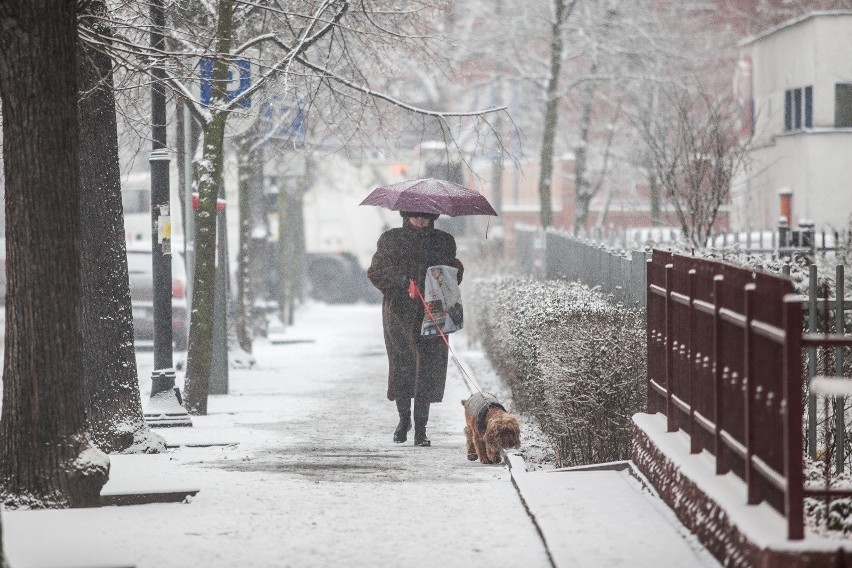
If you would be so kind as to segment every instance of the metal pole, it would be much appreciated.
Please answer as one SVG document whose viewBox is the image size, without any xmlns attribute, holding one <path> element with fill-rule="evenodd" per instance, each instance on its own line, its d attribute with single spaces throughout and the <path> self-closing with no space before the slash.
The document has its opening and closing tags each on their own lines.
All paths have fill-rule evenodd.
<svg viewBox="0 0 852 568">
<path fill-rule="evenodd" d="M 817 440 L 817 419 L 816 396 L 810 393 L 807 400 L 808 408 L 808 426 L 807 430 L 808 448 L 808 454 L 810 458 L 815 460 L 817 452 L 816 446 Z M 816 333 L 818 324 L 817 319 L 817 267 L 814 265 L 809 265 L 809 320 L 808 331 L 812 333 Z M 808 347 L 808 392 L 810 392 L 810 384 L 812 379 L 816 374 L 816 348 L 812 347 Z"/>
<path fill-rule="evenodd" d="M 836 472 L 840 473 L 844 471 L 845 453 L 845 400 L 844 396 L 838 396 L 835 401 L 835 427 L 836 435 L 835 439 L 836 453 Z M 836 320 L 836 333 L 842 336 L 845 332 L 844 325 L 844 265 L 836 265 L 836 288 L 835 292 L 836 300 L 835 312 Z M 835 373 L 838 377 L 843 376 L 844 349 L 841 345 L 835 348 L 836 360 L 836 366 Z"/>
<path fill-rule="evenodd" d="M 171 216 L 169 197 L 169 166 L 170 156 L 167 147 L 166 108 L 164 80 L 166 76 L 162 64 L 155 64 L 152 70 L 153 78 L 151 96 L 152 118 L 152 149 L 150 157 L 152 236 L 153 309 L 154 329 L 154 362 L 150 400 L 144 412 L 145 420 L 152 426 L 191 426 L 189 415 L 181 406 L 178 390 L 175 385 L 175 371 L 173 367 L 172 336 Z M 155 52 L 163 52 L 165 43 L 162 31 L 166 23 L 161 0 L 152 0 L 150 7 L 151 27 L 150 44 Z"/>
</svg>

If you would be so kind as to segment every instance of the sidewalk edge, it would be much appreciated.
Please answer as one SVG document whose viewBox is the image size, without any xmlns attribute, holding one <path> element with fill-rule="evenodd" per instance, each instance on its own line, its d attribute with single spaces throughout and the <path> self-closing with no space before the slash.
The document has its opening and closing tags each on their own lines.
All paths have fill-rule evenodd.
<svg viewBox="0 0 852 568">
<path fill-rule="evenodd" d="M 527 473 L 525 462 L 520 455 L 502 450 L 502 456 L 503 460 L 507 465 L 509 470 L 513 485 L 523 506 L 531 520 L 543 544 L 550 565 L 554 568 L 558 568 L 552 555 L 550 547 L 541 527 L 535 515 L 524 497 L 522 490 L 518 482 L 518 478 L 526 475 Z"/>
</svg>

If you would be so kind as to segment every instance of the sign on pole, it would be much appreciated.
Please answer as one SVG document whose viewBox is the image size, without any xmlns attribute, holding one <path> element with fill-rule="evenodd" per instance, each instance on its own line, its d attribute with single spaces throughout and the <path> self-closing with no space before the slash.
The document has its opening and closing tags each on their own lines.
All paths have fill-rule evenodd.
<svg viewBox="0 0 852 568">
<path fill-rule="evenodd" d="M 237 136 L 246 132 L 257 120 L 259 113 L 258 105 L 253 105 L 251 95 L 239 100 L 228 116 L 225 133 L 228 137 Z M 232 101 L 249 89 L 252 83 L 252 64 L 250 59 L 242 58 L 230 60 L 227 77 L 226 96 L 227 103 Z M 199 62 L 200 80 L 200 102 L 208 108 L 212 100 L 212 86 L 214 59 L 210 57 L 202 57 Z"/>
<path fill-rule="evenodd" d="M 262 136 L 279 141 L 292 142 L 296 144 L 303 144 L 306 130 L 306 120 L 304 106 L 300 100 L 281 96 L 274 96 L 270 100 L 262 102 L 260 116 L 260 132 Z"/>
</svg>

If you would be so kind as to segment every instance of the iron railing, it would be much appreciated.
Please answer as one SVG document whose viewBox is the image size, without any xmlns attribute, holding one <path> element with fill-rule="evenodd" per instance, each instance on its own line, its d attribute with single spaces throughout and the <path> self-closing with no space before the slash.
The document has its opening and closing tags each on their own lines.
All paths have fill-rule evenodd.
<svg viewBox="0 0 852 568">
<path fill-rule="evenodd" d="M 852 339 L 838 334 L 802 334 L 802 298 L 796 295 L 789 279 L 730 266 L 726 264 L 655 250 L 647 266 L 648 413 L 663 412 L 667 417 L 667 431 L 684 430 L 690 437 L 690 451 L 695 454 L 707 449 L 715 458 L 716 474 L 734 473 L 746 482 L 748 505 L 765 501 L 787 518 L 788 539 L 802 539 L 804 496 L 849 496 L 852 490 L 805 487 L 803 475 L 802 374 L 802 346 L 829 347 L 852 344 Z"/>
<path fill-rule="evenodd" d="M 544 234 L 544 244 L 542 270 L 545 278 L 559 278 L 579 281 L 589 286 L 598 287 L 606 294 L 611 295 L 616 301 L 628 306 L 645 307 L 645 273 L 647 253 L 640 251 L 633 251 L 628 254 L 613 251 L 599 244 L 578 239 L 564 232 L 555 230 L 547 230 Z"/>
<path fill-rule="evenodd" d="M 514 251 L 518 269 L 520 273 L 529 276 L 535 275 L 536 267 L 538 232 L 537 227 L 518 224 L 514 228 Z"/>
</svg>

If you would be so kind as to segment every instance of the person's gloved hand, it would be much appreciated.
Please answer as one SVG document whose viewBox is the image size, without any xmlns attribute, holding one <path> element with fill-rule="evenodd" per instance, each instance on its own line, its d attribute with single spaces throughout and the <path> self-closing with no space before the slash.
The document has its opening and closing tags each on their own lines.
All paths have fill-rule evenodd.
<svg viewBox="0 0 852 568">
<path fill-rule="evenodd" d="M 409 280 L 408 290 L 408 294 L 411 299 L 417 299 L 420 295 L 419 288 L 414 280 Z"/>
</svg>

